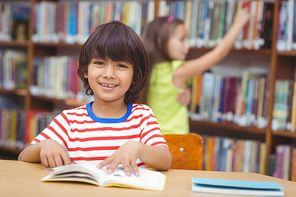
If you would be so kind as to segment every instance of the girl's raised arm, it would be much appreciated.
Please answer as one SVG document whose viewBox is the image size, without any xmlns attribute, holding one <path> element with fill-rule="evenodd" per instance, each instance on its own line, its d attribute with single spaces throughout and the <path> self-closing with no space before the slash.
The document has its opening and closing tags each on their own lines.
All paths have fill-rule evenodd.
<svg viewBox="0 0 296 197">
<path fill-rule="evenodd" d="M 232 48 L 235 41 L 240 31 L 251 17 L 248 8 L 242 8 L 243 2 L 239 2 L 238 7 L 237 13 L 233 23 L 229 30 L 220 43 L 211 51 L 200 57 L 186 62 L 175 71 L 173 78 L 173 84 L 178 88 L 183 87 L 185 83 L 188 79 L 197 75 L 207 70 L 214 65 L 220 61 L 225 57 L 226 57 Z"/>
</svg>

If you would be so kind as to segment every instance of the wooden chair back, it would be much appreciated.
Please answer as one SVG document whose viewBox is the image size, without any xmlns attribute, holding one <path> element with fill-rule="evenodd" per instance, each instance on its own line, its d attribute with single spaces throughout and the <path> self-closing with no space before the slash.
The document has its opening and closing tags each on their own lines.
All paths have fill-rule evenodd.
<svg viewBox="0 0 296 197">
<path fill-rule="evenodd" d="M 191 133 L 187 134 L 163 134 L 164 137 L 169 147 L 169 150 L 172 156 L 172 164 L 170 168 L 173 169 L 199 170 L 202 170 L 202 153 L 203 141 L 200 135 L 199 135 L 195 133 Z"/>
</svg>

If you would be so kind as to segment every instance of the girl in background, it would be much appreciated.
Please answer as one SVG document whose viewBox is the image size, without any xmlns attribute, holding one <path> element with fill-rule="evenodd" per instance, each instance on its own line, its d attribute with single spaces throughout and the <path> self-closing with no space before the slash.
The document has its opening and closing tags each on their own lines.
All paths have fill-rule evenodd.
<svg viewBox="0 0 296 197">
<path fill-rule="evenodd" d="M 143 42 L 149 56 L 151 68 L 149 85 L 145 88 L 142 100 L 152 109 L 159 124 L 162 134 L 184 134 L 189 133 L 189 127 L 188 114 L 186 104 L 186 95 L 188 95 L 188 86 L 191 78 L 207 70 L 228 55 L 240 31 L 251 17 L 247 8 L 242 8 L 242 2 L 239 2 L 237 12 L 232 25 L 227 33 L 222 40 L 213 50 L 198 58 L 187 61 L 184 61 L 188 53 L 189 49 L 188 34 L 183 21 L 172 16 L 155 18 L 146 28 L 143 35 Z"/>
</svg>

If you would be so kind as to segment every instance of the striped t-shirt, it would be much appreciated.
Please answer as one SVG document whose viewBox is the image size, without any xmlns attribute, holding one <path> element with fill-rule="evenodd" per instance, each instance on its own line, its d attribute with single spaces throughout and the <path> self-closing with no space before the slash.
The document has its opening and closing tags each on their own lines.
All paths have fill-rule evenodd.
<svg viewBox="0 0 296 197">
<path fill-rule="evenodd" d="M 128 109 L 125 115 L 119 119 L 99 118 L 92 112 L 91 103 L 84 106 L 68 110 L 65 110 L 60 114 L 33 140 L 31 144 L 35 144 L 46 139 L 54 139 L 59 143 L 67 150 L 70 157 L 75 163 L 92 162 L 90 163 L 98 164 L 111 155 L 122 145 L 128 141 L 134 141 L 151 146 L 164 145 L 168 146 L 160 131 L 159 125 L 156 120 L 152 111 L 148 106 L 140 104 L 128 104 Z M 137 159 L 137 166 L 146 166 L 141 160 Z"/>
</svg>

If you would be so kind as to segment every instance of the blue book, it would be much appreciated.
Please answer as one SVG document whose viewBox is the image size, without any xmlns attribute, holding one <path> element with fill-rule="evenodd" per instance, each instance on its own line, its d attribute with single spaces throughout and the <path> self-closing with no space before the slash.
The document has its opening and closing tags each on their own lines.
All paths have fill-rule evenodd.
<svg viewBox="0 0 296 197">
<path fill-rule="evenodd" d="M 223 78 L 221 78 L 220 81 L 220 85 L 219 89 L 220 87 L 219 94 L 219 100 L 218 111 L 218 115 L 217 122 L 221 122 L 222 120 L 222 110 L 223 106 L 224 90 L 224 83 L 225 79 Z"/>
<path fill-rule="evenodd" d="M 192 192 L 203 193 L 219 194 L 234 195 L 240 195 L 263 196 L 269 196 L 284 197 L 284 191 L 282 191 L 283 187 L 276 182 L 251 181 L 235 180 L 218 179 L 196 178 L 192 178 L 191 184 L 192 188 Z"/>
</svg>

